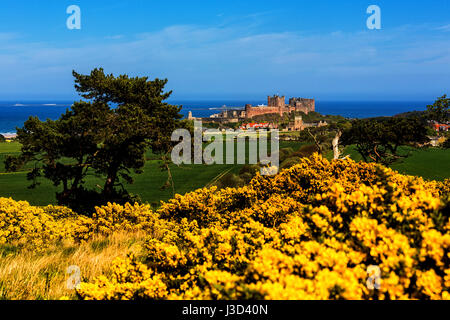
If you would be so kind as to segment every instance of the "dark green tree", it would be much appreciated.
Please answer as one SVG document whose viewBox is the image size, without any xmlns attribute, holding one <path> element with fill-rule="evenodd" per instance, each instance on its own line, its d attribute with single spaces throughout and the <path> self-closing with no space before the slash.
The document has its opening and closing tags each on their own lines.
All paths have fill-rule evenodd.
<svg viewBox="0 0 450 320">
<path fill-rule="evenodd" d="M 428 141 L 426 125 L 423 121 L 417 118 L 373 118 L 371 119 L 354 120 L 351 127 L 343 132 L 341 139 L 342 145 L 354 145 L 365 161 L 372 161 L 388 165 L 400 159 L 408 157 L 409 153 L 401 152 L 399 148 L 401 146 L 422 144 Z"/>
<path fill-rule="evenodd" d="M 1 134 L 0 135 L 0 143 L 6 142 L 6 138 Z"/>
<path fill-rule="evenodd" d="M 446 122 L 450 120 L 450 108 L 449 106 L 450 102 L 450 98 L 447 98 L 447 95 L 443 95 L 443 96 L 437 99 L 434 103 L 435 104 L 429 105 L 427 107 L 427 114 L 429 119 L 432 120 L 442 123 L 442 122 Z"/>
<path fill-rule="evenodd" d="M 86 101 L 77 102 L 56 121 L 48 120 L 44 122 L 32 117 L 24 123 L 24 127 L 17 130 L 17 137 L 22 146 L 22 153 L 17 157 L 7 157 L 6 168 L 11 172 L 30 162 L 34 163 L 33 170 L 28 175 L 28 179 L 32 181 L 31 188 L 39 185 L 38 178 L 43 177 L 52 181 L 55 186 L 62 186 L 62 190 L 56 196 L 59 204 L 69 206 L 77 211 L 91 211 L 93 206 L 111 202 L 123 203 L 134 199 L 126 190 L 124 183 L 133 183 L 132 173 L 141 173 L 145 163 L 145 152 L 150 149 L 155 153 L 164 154 L 168 153 L 172 145 L 170 138 L 181 116 L 179 112 L 181 108 L 164 102 L 172 92 L 164 92 L 164 87 L 168 80 L 150 80 L 146 77 L 129 78 L 126 74 L 116 77 L 111 74 L 106 75 L 102 69 L 95 69 L 88 75 L 83 75 L 73 72 L 75 79 L 75 88 Z M 88 189 L 85 185 L 87 175 L 94 175 L 105 182 L 94 189 Z"/>
<path fill-rule="evenodd" d="M 443 144 L 443 148 L 448 149 L 450 149 L 450 138 L 449 136 Z"/>
</svg>

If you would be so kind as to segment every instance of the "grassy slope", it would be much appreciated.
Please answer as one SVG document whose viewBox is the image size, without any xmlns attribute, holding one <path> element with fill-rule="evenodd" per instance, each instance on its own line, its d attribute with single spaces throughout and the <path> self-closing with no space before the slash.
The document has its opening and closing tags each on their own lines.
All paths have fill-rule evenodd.
<svg viewBox="0 0 450 320">
<path fill-rule="evenodd" d="M 75 300 L 75 292 L 67 287 L 68 276 L 65 272 L 69 266 L 74 265 L 79 266 L 81 281 L 90 281 L 102 274 L 109 274 L 112 261 L 118 257 L 124 258 L 130 251 L 139 258 L 143 257 L 142 247 L 147 233 L 138 233 L 117 232 L 107 237 L 96 237 L 86 242 L 79 244 L 72 243 L 68 241 L 53 243 L 43 251 L 26 250 L 11 244 L 0 244 L 0 300 L 36 300 L 59 299 L 64 296 Z"/>
<path fill-rule="evenodd" d="M 7 154 L 18 154 L 21 146 L 17 143 L 2 143 L 0 146 L 0 196 L 5 197 L 11 197 L 16 200 L 27 200 L 33 205 L 40 205 L 55 204 L 55 193 L 57 189 L 47 179 L 40 179 L 41 184 L 38 188 L 30 190 L 26 187 L 30 184 L 26 179 L 26 171 L 15 173 L 5 173 L 3 162 Z M 174 180 L 175 192 L 182 194 L 203 187 L 223 172 L 229 170 L 233 173 L 238 173 L 242 165 L 186 165 L 178 166 L 172 165 L 171 169 Z M 131 193 L 140 195 L 143 200 L 153 204 L 158 204 L 160 200 L 167 200 L 173 197 L 171 188 L 163 190 L 161 188 L 167 180 L 167 172 L 160 170 L 158 162 L 153 154 L 149 153 L 147 155 L 148 160 L 144 168 L 144 173 L 140 175 L 135 175 L 135 184 L 127 186 L 127 190 Z M 94 187 L 98 184 L 102 185 L 102 180 L 90 175 L 87 179 L 87 185 Z M 280 148 L 289 147 L 296 149 L 300 147 L 302 143 L 296 142 L 282 142 L 280 144 Z"/>
<path fill-rule="evenodd" d="M 420 176 L 430 180 L 443 180 L 450 177 L 450 149 L 443 149 L 436 148 L 418 149 L 408 148 L 404 147 L 401 152 L 410 152 L 410 156 L 403 160 L 392 165 L 391 167 L 403 174 Z M 356 161 L 362 160 L 362 158 L 355 149 L 354 147 L 350 146 L 344 150 L 343 155 L 350 155 L 350 157 Z M 331 157 L 330 153 L 329 157 Z"/>
<path fill-rule="evenodd" d="M 403 161 L 404 162 L 394 164 L 392 168 L 404 174 L 417 175 L 422 176 L 427 179 L 438 180 L 443 180 L 450 177 L 450 149 L 445 150 L 441 149 L 430 148 L 429 150 L 414 150 L 411 156 Z"/>
<path fill-rule="evenodd" d="M 35 189 L 27 189 L 29 183 L 26 179 L 26 171 L 17 173 L 5 173 L 3 161 L 6 155 L 19 153 L 21 146 L 17 143 L 1 143 L 0 148 L 0 196 L 13 198 L 17 200 L 27 200 L 33 205 L 46 205 L 55 202 L 55 193 L 57 189 L 46 179 L 41 180 L 42 185 Z M 427 179 L 443 180 L 450 177 L 450 150 L 430 148 L 421 150 L 412 150 L 411 156 L 403 161 L 392 166 L 396 170 L 402 173 L 422 176 Z M 174 178 L 175 192 L 182 194 L 203 187 L 223 172 L 229 170 L 234 173 L 238 172 L 242 165 L 184 165 L 179 167 L 172 165 L 171 169 Z M 167 178 L 167 172 L 160 170 L 158 162 L 153 155 L 149 153 L 143 174 L 135 176 L 135 183 L 127 187 L 129 192 L 140 195 L 143 200 L 155 205 L 161 200 L 169 200 L 172 196 L 172 189 L 160 190 Z M 351 146 L 345 149 L 344 155 L 350 154 L 352 158 L 357 161 L 361 160 L 360 155 Z M 301 142 L 280 142 L 280 148 L 287 147 L 300 148 Z M 93 187 L 97 184 L 101 185 L 103 181 L 91 175 L 87 180 L 87 184 Z"/>
</svg>

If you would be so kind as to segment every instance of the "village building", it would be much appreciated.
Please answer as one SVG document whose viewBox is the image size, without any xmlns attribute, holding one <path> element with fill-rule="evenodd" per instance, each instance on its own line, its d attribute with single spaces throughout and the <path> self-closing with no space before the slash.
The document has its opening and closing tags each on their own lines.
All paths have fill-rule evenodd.
<svg viewBox="0 0 450 320">
<path fill-rule="evenodd" d="M 432 123 L 432 128 L 437 132 L 443 132 L 441 131 L 448 132 L 450 128 L 450 124 L 444 124 L 438 123 L 434 123 L 433 125 Z"/>
<path fill-rule="evenodd" d="M 256 130 L 261 129 L 274 129 L 278 127 L 276 124 L 264 122 L 265 123 L 255 123 L 251 122 L 253 123 L 247 123 L 240 126 L 239 129 L 244 130 L 248 130 L 252 129 Z"/>
</svg>

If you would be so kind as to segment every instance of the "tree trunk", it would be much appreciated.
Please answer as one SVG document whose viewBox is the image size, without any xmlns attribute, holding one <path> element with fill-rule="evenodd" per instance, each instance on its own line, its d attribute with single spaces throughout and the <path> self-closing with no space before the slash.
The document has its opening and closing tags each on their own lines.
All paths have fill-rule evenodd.
<svg viewBox="0 0 450 320">
<path fill-rule="evenodd" d="M 116 166 L 113 166 L 108 172 L 107 179 L 106 179 L 103 191 L 103 193 L 107 195 L 111 195 L 112 194 L 114 190 L 114 186 L 117 178 L 117 171 L 118 171 Z"/>
<path fill-rule="evenodd" d="M 338 131 L 335 137 L 332 141 L 333 151 L 334 157 L 332 158 L 336 160 L 340 158 L 339 144 L 339 140 L 342 134 L 342 132 L 340 131 Z"/>
<path fill-rule="evenodd" d="M 306 129 L 309 134 L 313 139 L 318 150 L 318 152 L 321 156 L 322 152 L 322 148 L 320 144 L 317 140 L 316 136 L 312 134 L 310 130 L 308 128 Z"/>
</svg>

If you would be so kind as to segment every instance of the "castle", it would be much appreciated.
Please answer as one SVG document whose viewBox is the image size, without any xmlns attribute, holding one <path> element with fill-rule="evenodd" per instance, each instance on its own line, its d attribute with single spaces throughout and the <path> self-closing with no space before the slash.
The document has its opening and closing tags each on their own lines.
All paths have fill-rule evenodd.
<svg viewBox="0 0 450 320">
<path fill-rule="evenodd" d="M 305 115 L 311 112 L 315 112 L 315 99 L 295 98 L 289 98 L 289 104 L 285 104 L 285 96 L 274 95 L 267 98 L 267 105 L 263 105 L 253 106 L 249 104 L 245 105 L 245 108 L 240 108 L 226 109 L 219 113 L 211 115 L 209 118 L 198 118 L 206 122 L 225 123 L 230 123 L 247 122 L 253 118 L 260 115 L 276 114 L 283 116 L 285 113 L 290 114 L 294 112 L 303 112 Z M 321 127 L 327 125 L 326 121 L 321 121 L 317 123 L 304 123 L 301 115 L 296 115 L 294 120 L 291 120 L 287 126 L 282 130 L 289 131 L 300 131 L 310 127 Z M 247 123 L 246 125 L 240 126 L 247 128 L 262 125 L 259 123 Z M 271 123 L 266 127 L 273 128 L 278 128 L 278 123 Z M 193 120 L 197 119 L 192 116 L 192 112 L 189 111 L 188 116 L 188 120 Z"/>
<path fill-rule="evenodd" d="M 315 111 L 315 99 L 295 98 L 289 98 L 289 104 L 285 104 L 285 96 L 273 95 L 275 96 L 268 96 L 267 101 L 267 105 L 263 105 L 253 106 L 250 104 L 245 105 L 245 108 L 241 109 L 235 109 L 225 110 L 220 113 L 210 116 L 210 121 L 218 121 L 235 122 L 252 119 L 254 116 L 269 114 L 277 114 L 282 116 L 286 113 L 290 114 L 295 111 L 302 112 L 306 114 Z M 190 119 L 193 118 L 191 114 Z"/>
<path fill-rule="evenodd" d="M 289 104 L 285 104 L 285 96 L 274 95 L 274 97 L 268 96 L 268 101 L 267 106 L 258 106 L 254 107 L 248 103 L 245 107 L 245 118 L 250 119 L 257 115 L 272 114 L 278 114 L 282 117 L 284 113 L 291 113 L 295 111 L 302 112 L 306 114 L 315 111 L 315 99 L 295 98 L 289 98 Z"/>
</svg>

